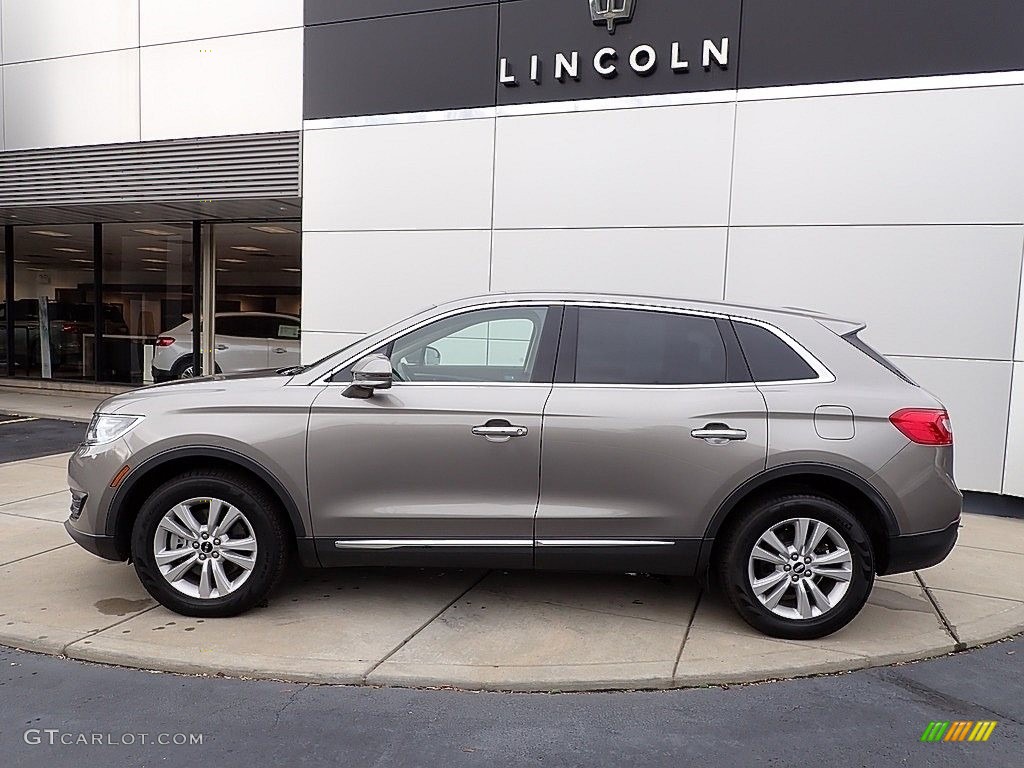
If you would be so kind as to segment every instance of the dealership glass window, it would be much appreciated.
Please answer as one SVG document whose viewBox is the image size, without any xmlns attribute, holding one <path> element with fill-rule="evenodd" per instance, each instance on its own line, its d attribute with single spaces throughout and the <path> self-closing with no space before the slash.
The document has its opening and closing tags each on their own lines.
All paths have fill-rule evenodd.
<svg viewBox="0 0 1024 768">
<path fill-rule="evenodd" d="M 4 268 L 0 273 L 0 376 L 8 375 L 7 316 L 6 299 L 6 260 L 8 256 L 6 249 L 7 228 L 0 225 L 0 263 Z"/>
<path fill-rule="evenodd" d="M 14 274 L 13 311 L 10 321 L 14 329 L 14 376 L 51 379 L 79 379 L 92 377 L 93 359 L 88 339 L 95 329 L 93 250 L 93 226 L 87 225 L 27 226 L 14 228 Z"/>
<path fill-rule="evenodd" d="M 217 370 L 227 373 L 294 366 L 300 364 L 301 227 L 299 222 L 274 222 L 270 223 L 216 224 L 214 237 L 216 257 L 215 293 L 215 359 Z"/>
<path fill-rule="evenodd" d="M 101 359 L 103 366 L 99 380 L 143 385 L 154 380 L 154 358 L 167 340 L 173 338 L 173 348 L 166 349 L 175 357 L 168 365 L 187 365 L 192 353 L 191 321 L 194 274 L 191 223 L 132 223 L 103 225 L 103 270 L 102 281 L 104 312 L 111 317 L 104 329 Z"/>
</svg>

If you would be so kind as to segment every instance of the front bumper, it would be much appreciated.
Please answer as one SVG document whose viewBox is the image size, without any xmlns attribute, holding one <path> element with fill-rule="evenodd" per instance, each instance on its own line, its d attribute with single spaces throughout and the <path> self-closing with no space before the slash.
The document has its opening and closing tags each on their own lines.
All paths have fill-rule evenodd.
<svg viewBox="0 0 1024 768">
<path fill-rule="evenodd" d="M 952 550 L 957 540 L 960 523 L 959 518 L 944 529 L 932 532 L 898 536 L 889 538 L 887 563 L 879 575 L 885 575 L 906 572 L 926 568 L 942 562 Z"/>
<path fill-rule="evenodd" d="M 89 552 L 102 558 L 115 561 L 122 561 L 126 559 L 118 553 L 114 536 L 89 534 L 78 530 L 72 524 L 72 520 L 67 520 L 64 525 L 67 531 L 74 541 Z"/>
</svg>

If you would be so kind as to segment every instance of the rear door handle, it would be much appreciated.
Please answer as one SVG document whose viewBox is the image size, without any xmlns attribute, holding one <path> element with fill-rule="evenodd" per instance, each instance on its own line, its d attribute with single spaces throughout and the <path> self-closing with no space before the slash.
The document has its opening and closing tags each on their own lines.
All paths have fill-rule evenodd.
<svg viewBox="0 0 1024 768">
<path fill-rule="evenodd" d="M 272 348 L 272 352 L 278 354 L 282 354 L 288 351 L 284 348 L 282 347 L 278 347 L 273 349 Z"/>
<path fill-rule="evenodd" d="M 711 444 L 723 444 L 731 441 L 744 440 L 748 437 L 746 430 L 740 429 L 734 429 L 725 424 L 713 423 L 701 428 L 692 430 L 691 435 L 693 438 L 702 439 Z"/>
<path fill-rule="evenodd" d="M 221 351 L 227 350 L 229 348 L 228 345 L 223 344 L 220 344 L 216 345 L 216 350 Z"/>
</svg>

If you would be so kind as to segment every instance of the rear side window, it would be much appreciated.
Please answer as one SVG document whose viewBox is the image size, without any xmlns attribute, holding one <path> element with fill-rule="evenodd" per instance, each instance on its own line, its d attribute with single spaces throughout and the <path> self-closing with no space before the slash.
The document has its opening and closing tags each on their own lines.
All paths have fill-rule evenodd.
<svg viewBox="0 0 1024 768">
<path fill-rule="evenodd" d="M 661 385 L 711 384 L 727 382 L 726 348 L 716 322 L 711 318 L 643 310 L 590 308 L 584 307 L 579 310 L 575 382 L 590 384 Z"/>
<path fill-rule="evenodd" d="M 918 386 L 913 380 L 881 354 L 875 350 L 858 336 L 858 332 L 854 332 L 842 336 L 842 338 L 861 351 L 870 358 L 906 382 L 914 386 Z"/>
<path fill-rule="evenodd" d="M 264 333 L 264 329 L 260 327 L 260 318 L 251 316 L 239 315 L 232 315 L 215 318 L 215 332 L 222 335 L 247 338 L 268 338 Z"/>
<path fill-rule="evenodd" d="M 734 326 L 753 378 L 754 382 L 799 381 L 819 378 L 817 372 L 791 347 L 774 333 L 760 326 L 742 322 L 734 322 Z"/>
</svg>

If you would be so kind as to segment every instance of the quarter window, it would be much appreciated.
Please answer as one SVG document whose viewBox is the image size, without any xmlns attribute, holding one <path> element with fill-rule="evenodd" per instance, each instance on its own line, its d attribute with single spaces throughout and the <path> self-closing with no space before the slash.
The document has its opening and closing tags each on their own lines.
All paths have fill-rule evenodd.
<svg viewBox="0 0 1024 768">
<path fill-rule="evenodd" d="M 443 319 L 410 333 L 394 342 L 390 355 L 393 369 L 399 381 L 420 382 L 530 382 L 534 374 L 547 307 L 508 307 L 473 311 Z"/>
<path fill-rule="evenodd" d="M 762 327 L 742 322 L 735 322 L 734 326 L 753 378 L 754 382 L 794 381 L 818 378 L 818 374 L 796 351 L 774 333 Z"/>
<path fill-rule="evenodd" d="M 579 311 L 575 382 L 591 384 L 665 385 L 711 384 L 727 382 L 727 359 L 725 345 L 715 319 L 676 313 L 642 310 L 591 308 L 583 307 Z"/>
</svg>

